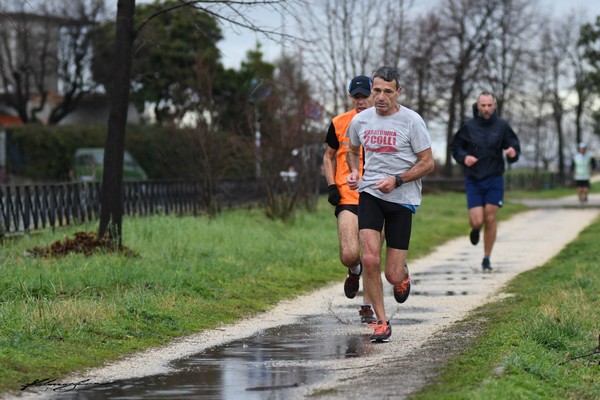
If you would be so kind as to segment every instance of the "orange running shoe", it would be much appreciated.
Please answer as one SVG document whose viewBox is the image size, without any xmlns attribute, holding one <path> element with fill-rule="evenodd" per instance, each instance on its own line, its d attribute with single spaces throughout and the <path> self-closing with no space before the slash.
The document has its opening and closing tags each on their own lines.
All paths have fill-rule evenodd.
<svg viewBox="0 0 600 400">
<path fill-rule="evenodd" d="M 392 333 L 391 324 L 390 326 L 389 321 L 383 321 L 379 320 L 376 324 L 370 324 L 374 329 L 374 333 L 370 337 L 371 340 L 376 341 L 383 341 L 389 339 Z"/>
</svg>

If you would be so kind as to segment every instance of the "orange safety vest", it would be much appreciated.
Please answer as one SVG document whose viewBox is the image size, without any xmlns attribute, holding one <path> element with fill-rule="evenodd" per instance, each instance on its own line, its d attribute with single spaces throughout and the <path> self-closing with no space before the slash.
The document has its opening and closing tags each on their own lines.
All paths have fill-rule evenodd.
<svg viewBox="0 0 600 400">
<path fill-rule="evenodd" d="M 355 190 L 349 189 L 347 183 L 347 177 L 350 173 L 346 160 L 346 153 L 348 152 L 350 139 L 345 135 L 352 119 L 357 113 L 355 109 L 333 117 L 332 121 L 339 144 L 336 154 L 336 170 L 334 180 L 337 187 L 341 195 L 340 205 L 358 205 L 359 193 Z M 359 180 L 362 175 L 363 165 L 363 156 L 361 147 L 359 165 Z"/>
</svg>

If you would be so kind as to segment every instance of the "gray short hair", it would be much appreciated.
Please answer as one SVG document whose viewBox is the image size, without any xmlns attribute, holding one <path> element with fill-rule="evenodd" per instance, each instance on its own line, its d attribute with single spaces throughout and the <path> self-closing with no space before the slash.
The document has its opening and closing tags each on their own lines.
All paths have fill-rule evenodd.
<svg viewBox="0 0 600 400">
<path fill-rule="evenodd" d="M 401 81 L 400 74 L 397 69 L 387 66 L 380 66 L 373 74 L 373 78 L 374 80 L 377 76 L 387 82 L 391 82 L 395 80 L 397 89 L 401 87 Z"/>
</svg>

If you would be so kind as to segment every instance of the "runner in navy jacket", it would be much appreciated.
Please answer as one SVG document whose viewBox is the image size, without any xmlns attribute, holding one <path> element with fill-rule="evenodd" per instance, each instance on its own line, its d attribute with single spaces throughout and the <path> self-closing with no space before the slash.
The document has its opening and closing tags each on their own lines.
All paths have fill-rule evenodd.
<svg viewBox="0 0 600 400">
<path fill-rule="evenodd" d="M 504 185 L 503 175 L 505 168 L 504 155 L 509 163 L 513 163 L 518 160 L 520 153 L 520 145 L 519 140 L 507 121 L 499 117 L 496 113 L 496 101 L 492 93 L 482 92 L 473 108 L 474 118 L 466 121 L 452 139 L 450 146 L 453 157 L 463 168 L 471 228 L 470 239 L 472 244 L 476 245 L 479 241 L 479 231 L 485 224 L 484 241 L 484 258 L 482 264 L 484 272 L 492 271 L 490 257 L 496 237 L 497 229 L 497 213 L 503 203 Z"/>
</svg>

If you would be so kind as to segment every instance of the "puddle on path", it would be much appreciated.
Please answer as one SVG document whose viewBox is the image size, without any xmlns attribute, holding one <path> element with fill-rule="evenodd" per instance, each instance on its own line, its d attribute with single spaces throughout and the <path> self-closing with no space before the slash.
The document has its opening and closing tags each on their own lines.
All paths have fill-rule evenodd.
<svg viewBox="0 0 600 400">
<path fill-rule="evenodd" d="M 436 297 L 457 296 L 467 296 L 477 293 L 469 283 L 473 276 L 473 272 L 470 270 L 456 268 L 452 265 L 444 265 L 435 270 L 413 274 L 414 287 L 410 294 L 414 296 Z M 461 288 L 463 284 L 468 284 L 469 290 Z M 438 288 L 445 285 L 447 288 L 437 290 L 432 288 Z M 432 282 L 437 282 L 433 286 Z M 441 281 L 445 284 L 440 285 Z"/>
<path fill-rule="evenodd" d="M 412 295 L 417 296 L 430 296 L 434 297 L 447 296 L 468 296 L 469 294 L 473 294 L 466 291 L 456 291 L 448 290 L 446 291 L 415 291 L 411 292 Z"/>
<path fill-rule="evenodd" d="M 289 397 L 294 388 L 317 383 L 326 379 L 336 360 L 365 357 L 376 350 L 377 344 L 370 343 L 369 336 L 371 330 L 364 326 L 364 331 L 359 327 L 357 314 L 353 321 L 335 318 L 328 314 L 306 317 L 296 324 L 269 329 L 247 338 L 205 350 L 201 353 L 171 363 L 173 371 L 163 375 L 118 381 L 100 386 L 91 386 L 84 389 L 61 394 L 56 398 L 74 400 L 127 399 L 158 399 L 171 398 L 175 399 L 238 400 L 282 400 Z M 466 272 L 443 268 L 435 273 L 415 273 L 415 287 L 410 295 L 417 296 L 463 296 L 472 294 L 471 289 L 447 288 L 443 290 L 420 290 L 422 282 L 424 289 L 433 281 L 447 282 L 450 277 L 456 282 L 463 282 Z M 414 307 L 409 307 L 412 317 L 398 319 L 391 315 L 393 325 L 411 325 L 424 323 L 418 316 L 431 310 Z M 349 306 L 353 309 L 356 313 L 356 305 Z"/>
<path fill-rule="evenodd" d="M 211 349 L 187 358 L 175 361 L 172 365 L 175 371 L 169 374 L 120 381 L 88 389 L 61 394 L 60 399 L 162 399 L 166 398 L 183 399 L 274 400 L 285 399 L 291 388 L 315 383 L 326 378 L 326 368 L 319 366 L 324 362 L 353 357 L 361 357 L 371 351 L 373 346 L 368 337 L 369 330 L 365 328 L 365 335 L 354 330 L 349 334 L 334 331 L 340 328 L 340 322 L 330 317 L 320 316 L 305 318 L 301 323 L 266 330 L 254 336 Z"/>
</svg>

